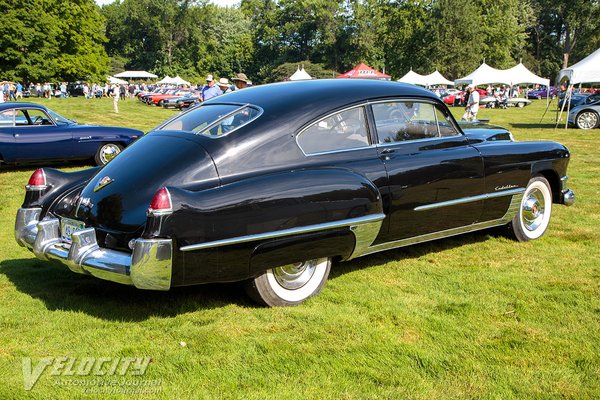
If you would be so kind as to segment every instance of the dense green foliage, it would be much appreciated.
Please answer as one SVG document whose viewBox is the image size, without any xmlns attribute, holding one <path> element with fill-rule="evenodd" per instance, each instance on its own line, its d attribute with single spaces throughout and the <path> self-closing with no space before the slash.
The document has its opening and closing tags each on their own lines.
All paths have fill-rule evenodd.
<svg viewBox="0 0 600 400">
<path fill-rule="evenodd" d="M 31 81 L 40 81 L 54 79 L 67 80 L 104 78 L 109 60 L 104 47 L 106 40 L 104 33 L 104 18 L 93 0 L 0 0 L 0 13 L 1 17 L 0 28 L 0 79 L 15 79 Z"/>
<path fill-rule="evenodd" d="M 533 71 L 553 79 L 561 67 L 579 60 L 600 46 L 600 0 L 252 0 L 242 0 L 237 7 L 221 8 L 202 0 L 118 0 L 100 9 L 90 0 L 0 0 L 0 9 L 4 26 L 0 40 L 0 79 L 50 79 L 96 78 L 110 70 L 105 50 L 111 58 L 110 71 L 120 68 L 149 70 L 159 75 L 180 75 L 191 81 L 200 81 L 205 74 L 230 77 L 241 71 L 246 72 L 257 84 L 281 79 L 281 65 L 309 62 L 322 70 L 344 72 L 361 61 L 398 78 L 411 68 L 420 73 L 429 73 L 436 68 L 453 80 L 471 71 L 484 61 L 497 68 L 510 67 L 520 60 Z"/>
</svg>

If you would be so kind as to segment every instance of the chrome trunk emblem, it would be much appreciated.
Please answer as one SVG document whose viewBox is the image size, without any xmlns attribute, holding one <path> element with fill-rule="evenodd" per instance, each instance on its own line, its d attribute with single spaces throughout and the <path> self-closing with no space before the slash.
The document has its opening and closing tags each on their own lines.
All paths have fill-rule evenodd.
<svg viewBox="0 0 600 400">
<path fill-rule="evenodd" d="M 113 178 L 112 180 L 109 176 L 106 176 L 104 177 L 98 181 L 93 191 L 96 192 L 106 186 L 113 182 Z"/>
</svg>

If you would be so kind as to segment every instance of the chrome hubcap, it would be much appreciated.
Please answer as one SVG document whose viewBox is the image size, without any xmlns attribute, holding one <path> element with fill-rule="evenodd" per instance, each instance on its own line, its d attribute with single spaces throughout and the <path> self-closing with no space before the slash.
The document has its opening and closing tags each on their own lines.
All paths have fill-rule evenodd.
<svg viewBox="0 0 600 400">
<path fill-rule="evenodd" d="M 116 157 L 116 155 L 120 153 L 120 151 L 119 147 L 113 144 L 107 144 L 102 147 L 102 148 L 100 152 L 100 158 L 103 164 L 107 163 Z"/>
<path fill-rule="evenodd" d="M 594 113 L 590 112 L 583 112 L 578 118 L 578 126 L 582 129 L 591 129 L 595 127 L 598 121 L 598 115 Z"/>
<path fill-rule="evenodd" d="M 542 223 L 544 218 L 545 202 L 543 194 L 539 189 L 534 189 L 528 194 L 523 203 L 522 212 L 523 222 L 526 229 L 530 231 L 536 230 Z"/>
<path fill-rule="evenodd" d="M 308 260 L 310 261 L 296 263 L 274 268 L 273 269 L 273 275 L 279 285 L 288 290 L 294 290 L 303 287 L 310 279 L 313 275 L 317 266 L 319 260 Z"/>
</svg>

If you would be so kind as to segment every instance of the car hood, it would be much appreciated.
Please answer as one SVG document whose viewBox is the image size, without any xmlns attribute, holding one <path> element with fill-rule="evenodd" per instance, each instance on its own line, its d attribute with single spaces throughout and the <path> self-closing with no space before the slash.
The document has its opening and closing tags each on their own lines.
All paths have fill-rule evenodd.
<svg viewBox="0 0 600 400">
<path fill-rule="evenodd" d="M 75 206 L 65 216 L 84 222 L 88 226 L 116 234 L 137 232 L 142 229 L 146 221 L 146 212 L 155 193 L 163 186 L 175 186 L 183 188 L 210 187 L 218 185 L 218 177 L 213 161 L 201 145 L 193 139 L 193 135 L 170 132 L 154 132 L 145 136 L 126 149 L 96 173 L 82 189 Z"/>
<path fill-rule="evenodd" d="M 512 134 L 507 129 L 480 121 L 468 122 L 460 121 L 462 122 L 457 122 L 471 143 L 475 144 L 479 143 L 499 141 L 499 140 L 506 141 L 513 141 Z"/>
</svg>

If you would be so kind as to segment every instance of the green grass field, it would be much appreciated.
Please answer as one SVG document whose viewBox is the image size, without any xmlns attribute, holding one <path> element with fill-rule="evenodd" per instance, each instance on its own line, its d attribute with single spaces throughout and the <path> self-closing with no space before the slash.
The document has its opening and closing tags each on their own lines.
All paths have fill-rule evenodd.
<svg viewBox="0 0 600 400">
<path fill-rule="evenodd" d="M 523 109 L 481 110 L 480 117 L 511 129 L 517 140 L 557 140 L 567 145 L 572 152 L 569 174 L 578 199 L 574 207 L 555 206 L 549 232 L 540 240 L 521 244 L 486 231 L 373 255 L 333 266 L 332 274 L 322 294 L 296 308 L 259 309 L 245 296 L 240 285 L 212 285 L 175 289 L 165 293 L 146 292 L 70 272 L 66 267 L 36 260 L 31 252 L 17 246 L 13 237 L 14 218 L 23 198 L 25 184 L 34 167 L 1 169 L 0 179 L 0 399 L 83 398 L 89 381 L 116 377 L 53 376 L 48 368 L 30 392 L 24 389 L 22 358 L 31 357 L 35 365 L 42 357 L 152 357 L 143 377 L 127 376 L 117 383 L 114 390 L 121 398 L 240 399 L 599 399 L 600 395 L 600 131 L 555 130 L 553 111 L 540 122 L 546 102 L 540 100 Z M 126 126 L 147 130 L 175 112 L 143 105 L 137 101 L 119 102 L 121 114 L 112 114 L 112 101 L 75 99 L 40 101 L 65 116 L 82 122 Z M 124 394 L 137 379 L 160 380 L 153 393 Z M 77 163 L 64 168 L 71 170 L 86 167 Z"/>
</svg>

